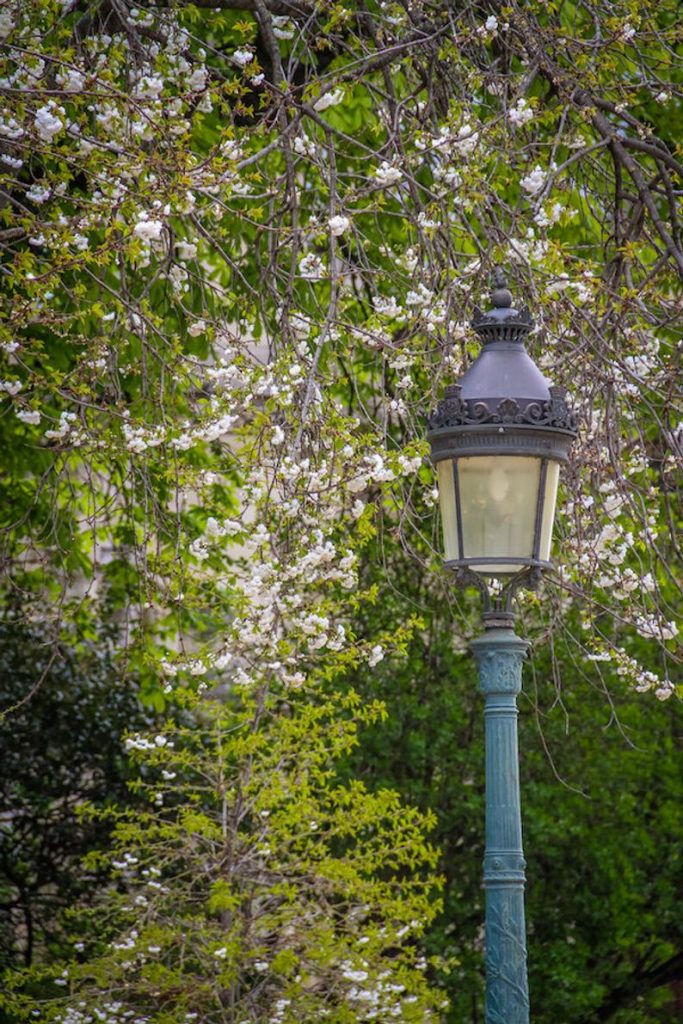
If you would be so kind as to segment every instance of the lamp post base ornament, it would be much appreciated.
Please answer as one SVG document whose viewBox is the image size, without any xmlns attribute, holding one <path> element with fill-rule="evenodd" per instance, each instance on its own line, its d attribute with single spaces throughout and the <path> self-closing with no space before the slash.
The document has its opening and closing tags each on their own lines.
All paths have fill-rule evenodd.
<svg viewBox="0 0 683 1024">
<path fill-rule="evenodd" d="M 502 611 L 487 617 L 485 634 L 470 644 L 478 666 L 480 690 L 485 698 L 486 787 L 486 846 L 484 862 L 484 880 L 486 895 L 485 939 L 486 945 L 486 1024 L 529 1024 L 529 1010 L 524 902 L 525 866 L 522 845 L 516 699 L 521 689 L 522 664 L 529 644 L 514 633 L 512 614 Z"/>
</svg>

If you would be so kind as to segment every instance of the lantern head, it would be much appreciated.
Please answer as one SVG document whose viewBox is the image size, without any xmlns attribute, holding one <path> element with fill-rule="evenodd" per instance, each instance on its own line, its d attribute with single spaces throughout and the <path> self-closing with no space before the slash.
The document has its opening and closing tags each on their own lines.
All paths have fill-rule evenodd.
<svg viewBox="0 0 683 1024">
<path fill-rule="evenodd" d="M 526 569 L 550 569 L 551 541 L 561 463 L 566 462 L 569 448 L 576 434 L 576 420 L 567 403 L 565 389 L 551 385 L 527 353 L 524 343 L 534 324 L 527 308 L 515 309 L 503 276 L 498 272 L 492 297 L 493 308 L 486 314 L 477 309 L 472 324 L 484 348 L 459 382 L 446 388 L 445 396 L 429 419 L 428 435 L 438 480 L 446 565 L 494 577 L 512 576 Z"/>
</svg>

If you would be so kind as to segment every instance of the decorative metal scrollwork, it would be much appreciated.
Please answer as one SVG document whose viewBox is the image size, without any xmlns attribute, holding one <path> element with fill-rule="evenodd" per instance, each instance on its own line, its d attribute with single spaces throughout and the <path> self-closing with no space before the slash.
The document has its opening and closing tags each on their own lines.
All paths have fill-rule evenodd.
<svg viewBox="0 0 683 1024">
<path fill-rule="evenodd" d="M 481 400 L 473 401 L 461 399 L 459 385 L 449 386 L 444 398 L 428 419 L 428 428 L 432 430 L 454 427 L 491 424 L 526 425 L 576 431 L 577 417 L 566 402 L 566 389 L 556 386 L 550 387 L 550 399 L 543 401 L 531 401 L 524 403 L 512 398 L 502 398 L 495 404 Z"/>
<path fill-rule="evenodd" d="M 523 343 L 534 326 L 534 322 L 528 308 L 517 309 L 505 308 L 506 317 L 501 318 L 501 310 L 499 305 L 496 309 L 486 313 L 477 307 L 474 312 L 472 327 L 485 345 L 494 342 L 504 342 Z M 494 297 L 499 296 L 511 297 L 509 292 L 505 291 L 494 292 Z"/>
<path fill-rule="evenodd" d="M 474 330 L 479 330 L 480 327 L 502 327 L 500 316 L 493 312 L 485 313 L 477 306 L 474 310 L 474 315 L 472 321 L 472 326 Z M 532 316 L 528 307 L 525 306 L 521 308 L 513 311 L 513 316 L 509 317 L 507 321 L 502 323 L 506 326 L 525 327 L 530 329 L 535 325 Z"/>
</svg>

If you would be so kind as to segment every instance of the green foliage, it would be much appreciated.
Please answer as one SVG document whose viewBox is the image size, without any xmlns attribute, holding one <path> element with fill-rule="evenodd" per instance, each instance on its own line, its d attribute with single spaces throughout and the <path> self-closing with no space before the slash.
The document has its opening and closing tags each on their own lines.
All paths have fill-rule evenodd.
<svg viewBox="0 0 683 1024">
<path fill-rule="evenodd" d="M 114 877 L 93 908 L 74 911 L 72 937 L 81 953 L 59 965 L 9 979 L 10 990 L 0 1003 L 12 1020 L 31 1019 L 36 1008 L 46 1020 L 82 1020 L 106 1002 L 118 1006 L 113 1019 L 127 1019 L 128 1010 L 144 1019 L 185 1021 L 190 1013 L 208 1021 L 334 1022 L 360 1021 L 386 1015 L 423 1022 L 444 998 L 427 985 L 419 938 L 438 910 L 437 852 L 424 838 L 436 821 L 402 804 L 396 794 L 383 788 L 372 793 L 359 780 L 344 784 L 335 775 L 335 761 L 358 744 L 357 729 L 379 721 L 383 708 L 350 692 L 313 703 L 291 703 L 285 711 L 263 693 L 238 708 L 205 700 L 195 705 L 188 723 L 155 735 L 130 737 L 127 745 L 141 764 L 147 807 L 113 810 L 110 862 Z M 101 869 L 101 853 L 89 859 Z"/>
<path fill-rule="evenodd" d="M 682 758 L 683 754 L 683 712 L 680 702 L 647 704 L 621 683 L 610 682 L 609 701 L 603 687 L 589 687 L 566 663 L 562 668 L 562 692 L 557 692 L 548 650 L 535 661 L 533 684 L 529 686 L 530 705 L 522 735 L 525 796 L 525 840 L 528 850 L 531 986 L 548 1022 L 571 1014 L 579 1024 L 607 1020 L 620 1024 L 642 1024 L 674 1020 L 675 986 L 680 977 L 683 924 L 680 913 L 683 871 L 679 837 L 683 828 Z"/>
</svg>

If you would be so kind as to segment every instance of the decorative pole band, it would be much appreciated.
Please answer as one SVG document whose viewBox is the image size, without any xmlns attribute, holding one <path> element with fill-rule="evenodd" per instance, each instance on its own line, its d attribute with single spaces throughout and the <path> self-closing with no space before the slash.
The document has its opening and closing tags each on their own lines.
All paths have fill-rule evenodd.
<svg viewBox="0 0 683 1024">
<path fill-rule="evenodd" d="M 507 622 L 499 617 L 491 622 L 484 635 L 474 640 L 471 645 L 479 670 L 479 687 L 485 698 L 486 794 L 486 846 L 484 862 L 484 880 L 486 895 L 486 1024 L 529 1024 L 529 1009 L 524 901 L 525 865 L 522 844 L 516 699 L 521 689 L 522 664 L 528 649 L 528 643 L 513 632 L 511 615 Z"/>
</svg>

